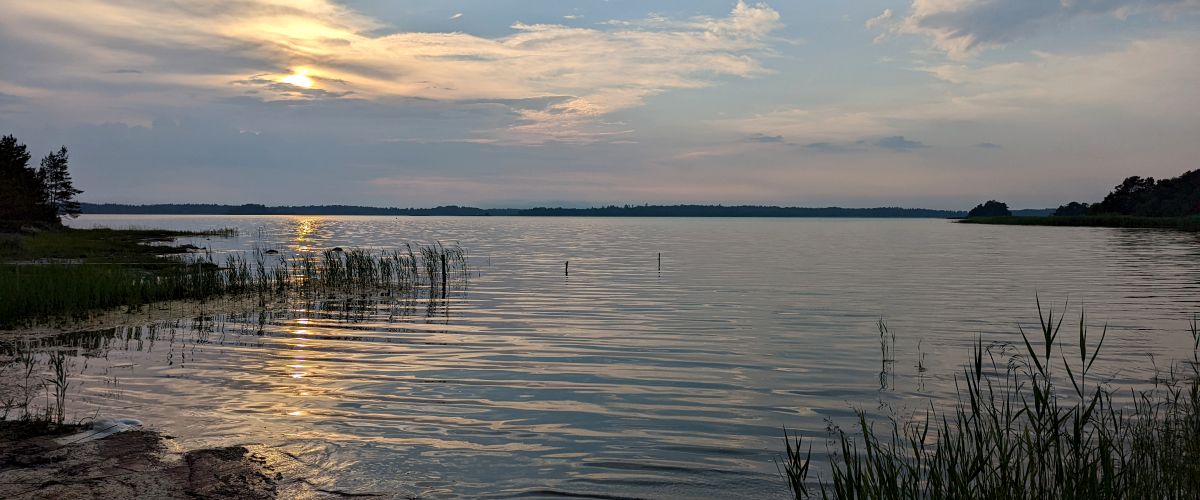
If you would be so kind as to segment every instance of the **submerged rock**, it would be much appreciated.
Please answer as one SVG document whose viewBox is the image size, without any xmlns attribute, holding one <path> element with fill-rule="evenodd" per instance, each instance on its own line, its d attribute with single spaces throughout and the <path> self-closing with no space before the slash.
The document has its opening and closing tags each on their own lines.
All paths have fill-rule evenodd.
<svg viewBox="0 0 1200 500">
<path fill-rule="evenodd" d="M 89 431 L 62 437 L 42 436 L 0 439 L 0 498 L 97 498 L 118 499 L 131 498 L 180 499 L 211 498 L 267 499 L 277 497 L 277 478 L 283 478 L 281 474 L 269 474 L 264 460 L 242 446 L 185 452 L 181 456 L 169 452 L 165 437 L 153 431 L 129 430 L 83 441 L 61 444 L 65 439 L 81 434 L 98 435 L 94 430 Z M 113 420 L 114 427 L 130 424 Z"/>
<path fill-rule="evenodd" d="M 89 429 L 80 432 L 55 439 L 55 442 L 61 445 L 67 445 L 75 443 L 84 443 L 104 438 L 117 433 L 141 429 L 142 425 L 141 421 L 129 418 L 100 418 L 93 421 Z"/>
</svg>

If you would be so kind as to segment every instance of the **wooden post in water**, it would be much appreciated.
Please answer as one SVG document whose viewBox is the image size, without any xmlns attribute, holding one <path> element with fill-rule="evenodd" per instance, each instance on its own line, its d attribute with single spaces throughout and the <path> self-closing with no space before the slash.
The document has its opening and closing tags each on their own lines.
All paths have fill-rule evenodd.
<svg viewBox="0 0 1200 500">
<path fill-rule="evenodd" d="M 660 251 L 658 254 L 658 271 L 661 271 L 662 265 L 662 254 Z"/>
<path fill-rule="evenodd" d="M 569 261 L 566 261 L 564 267 L 564 276 L 569 276 Z"/>
</svg>

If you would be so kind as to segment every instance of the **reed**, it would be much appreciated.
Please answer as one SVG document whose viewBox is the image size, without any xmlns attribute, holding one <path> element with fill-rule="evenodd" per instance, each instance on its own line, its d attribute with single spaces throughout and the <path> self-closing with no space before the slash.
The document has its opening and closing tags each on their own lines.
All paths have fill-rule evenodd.
<svg viewBox="0 0 1200 500">
<path fill-rule="evenodd" d="M 16 428 L 41 431 L 63 426 L 66 419 L 66 401 L 69 384 L 69 372 L 73 368 L 71 358 L 62 350 L 55 350 L 39 353 L 30 350 L 19 341 L 0 342 L 0 422 L 24 424 Z M 38 405 L 39 396 L 45 397 L 45 401 Z M 13 430 L 11 426 L 0 431 L 7 432 Z"/>
<path fill-rule="evenodd" d="M 97 311 L 122 306 L 132 311 L 152 302 L 171 300 L 202 300 L 220 297 L 255 296 L 263 306 L 270 301 L 298 297 L 309 301 L 333 299 L 348 296 L 372 296 L 446 299 L 451 288 L 461 286 L 468 277 L 466 252 L 457 245 L 448 246 L 437 244 L 417 247 L 407 246 L 404 251 L 374 251 L 358 249 L 286 256 L 268 255 L 257 248 L 248 254 L 229 254 L 219 266 L 208 254 L 194 255 L 193 261 L 177 260 L 171 265 L 164 264 L 155 269 L 115 264 L 94 264 L 0 265 L 0 328 L 19 326 L 38 321 L 68 321 L 84 319 Z"/>
<path fill-rule="evenodd" d="M 1039 302 L 1039 335 L 1021 331 L 1020 355 L 996 357 L 978 338 L 958 382 L 959 398 L 950 409 L 933 408 L 909 418 L 890 417 L 879 426 L 882 432 L 859 410 L 856 431 L 836 430 L 829 456 L 830 476 L 809 482 L 811 453 L 802 453 L 802 438 L 784 435 L 787 443 L 781 469 L 796 498 L 877 499 L 919 499 L 980 498 L 998 499 L 1051 498 L 1110 499 L 1200 497 L 1200 318 L 1193 318 L 1190 325 L 1194 348 L 1190 360 L 1174 365 L 1166 376 L 1155 376 L 1152 389 L 1117 391 L 1092 373 L 1107 332 L 1094 339 L 1081 312 L 1074 350 L 1066 349 L 1060 335 L 1064 318 L 1051 311 L 1044 314 Z"/>
</svg>

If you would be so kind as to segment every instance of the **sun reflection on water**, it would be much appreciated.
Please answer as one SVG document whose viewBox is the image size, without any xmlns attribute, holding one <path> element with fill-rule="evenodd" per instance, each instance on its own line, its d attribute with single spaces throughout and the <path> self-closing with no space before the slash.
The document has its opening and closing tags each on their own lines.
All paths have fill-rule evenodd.
<svg viewBox="0 0 1200 500">
<path fill-rule="evenodd" d="M 313 241 L 317 232 L 320 228 L 319 220 L 315 218 L 296 219 L 293 224 L 293 235 L 294 243 L 298 251 L 303 252 L 311 250 Z M 302 324 L 306 324 L 308 320 L 304 320 Z"/>
</svg>

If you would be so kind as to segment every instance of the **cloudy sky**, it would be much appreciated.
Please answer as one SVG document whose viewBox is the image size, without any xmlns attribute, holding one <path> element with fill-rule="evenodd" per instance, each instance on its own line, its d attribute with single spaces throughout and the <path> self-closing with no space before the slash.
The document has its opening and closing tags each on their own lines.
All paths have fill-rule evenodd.
<svg viewBox="0 0 1200 500">
<path fill-rule="evenodd" d="M 495 206 L 681 202 L 963 208 L 992 197 L 1023 208 L 1096 200 L 1127 175 L 1172 176 L 1200 166 L 1200 0 L 971 0 L 739 2 L 735 0 L 463 0 L 459 1 L 333 0 L 0 0 L 0 133 L 13 133 L 40 153 L 63 143 L 71 150 L 74 175 L 86 201 Z"/>
</svg>

